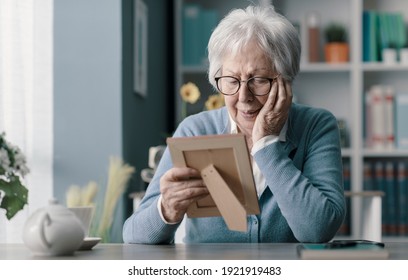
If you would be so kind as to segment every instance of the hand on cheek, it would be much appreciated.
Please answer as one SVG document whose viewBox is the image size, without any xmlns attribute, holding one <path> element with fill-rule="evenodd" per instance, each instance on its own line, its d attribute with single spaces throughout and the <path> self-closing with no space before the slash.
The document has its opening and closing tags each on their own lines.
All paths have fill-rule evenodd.
<svg viewBox="0 0 408 280">
<path fill-rule="evenodd" d="M 254 143 L 260 139 L 268 135 L 273 135 L 278 136 L 286 121 L 288 117 L 289 112 L 292 101 L 292 91 L 291 84 L 288 82 L 283 80 L 282 77 L 279 77 L 273 85 L 266 101 L 263 107 L 259 113 L 255 122 L 252 134 L 252 139 Z"/>
</svg>

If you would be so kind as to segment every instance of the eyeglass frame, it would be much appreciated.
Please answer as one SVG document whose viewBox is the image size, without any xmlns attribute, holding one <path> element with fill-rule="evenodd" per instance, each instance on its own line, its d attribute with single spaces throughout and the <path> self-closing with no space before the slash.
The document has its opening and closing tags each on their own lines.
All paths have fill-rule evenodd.
<svg viewBox="0 0 408 280">
<path fill-rule="evenodd" d="M 232 96 L 236 95 L 239 91 L 243 82 L 247 83 L 252 80 L 258 78 L 260 78 L 268 80 L 270 84 L 270 88 L 268 92 L 264 94 L 259 94 L 253 93 L 249 86 L 247 86 L 249 91 L 255 96 L 264 96 L 268 94 L 269 94 L 270 90 L 271 90 L 273 81 L 275 81 L 280 75 L 281 74 L 277 74 L 276 76 L 272 78 L 256 76 L 250 78 L 246 80 L 241 80 L 233 76 L 222 76 L 216 77 L 214 78 L 216 83 L 217 88 L 221 94 L 225 95 L 226 96 Z M 231 94 L 226 94 L 221 91 L 220 88 L 218 84 L 218 81 L 222 78 L 232 78 L 238 81 L 239 83 L 239 85 L 235 93 Z"/>
</svg>

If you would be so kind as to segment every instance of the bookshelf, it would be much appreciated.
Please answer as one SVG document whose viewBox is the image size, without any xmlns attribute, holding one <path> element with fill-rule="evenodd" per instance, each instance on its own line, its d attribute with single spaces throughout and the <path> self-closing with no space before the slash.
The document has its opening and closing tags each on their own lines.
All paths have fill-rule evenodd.
<svg viewBox="0 0 408 280">
<path fill-rule="evenodd" d="M 342 152 L 344 161 L 349 163 L 351 172 L 350 180 L 351 192 L 361 193 L 364 189 L 364 161 L 408 160 L 408 150 L 400 150 L 396 148 L 389 150 L 375 150 L 365 146 L 364 95 L 368 88 L 375 84 L 383 84 L 392 85 L 397 93 L 404 91 L 408 94 L 408 65 L 397 63 L 389 65 L 381 62 L 363 62 L 363 10 L 371 10 L 382 12 L 402 12 L 404 23 L 408 24 L 408 2 L 403 0 L 378 1 L 374 0 L 333 0 L 329 1 L 321 0 L 274 0 L 273 3 L 276 9 L 299 27 L 302 45 L 301 70 L 293 85 L 293 91 L 297 102 L 328 109 L 339 119 L 345 120 L 349 137 L 348 146 L 343 148 Z M 195 82 L 199 87 L 203 96 L 202 100 L 206 99 L 205 95 L 214 93 L 206 78 L 207 66 L 203 65 L 183 65 L 182 57 L 183 51 L 182 37 L 183 7 L 189 4 L 197 4 L 206 9 L 216 10 L 220 20 L 233 7 L 245 7 L 251 2 L 244 0 L 229 0 L 225 1 L 205 0 L 176 0 L 174 5 L 175 25 L 176 89 L 176 119 L 178 123 L 181 117 L 180 112 L 181 100 L 178 94 L 181 85 L 189 81 Z M 323 28 L 332 22 L 339 22 L 346 26 L 348 34 L 349 50 L 349 62 L 338 64 L 326 64 L 323 58 L 317 63 L 309 63 L 307 57 L 307 30 L 306 21 L 307 15 L 312 12 L 317 12 L 320 16 L 320 30 L 321 34 L 320 45 L 322 57 L 324 40 Z M 351 200 L 351 229 L 350 238 L 360 238 L 364 226 L 364 221 L 361 217 L 364 210 L 363 201 L 359 196 Z M 408 239 L 408 235 L 403 237 L 398 236 L 390 237 L 382 235 L 384 240 L 397 239 Z M 198 111 L 203 108 L 198 106 Z"/>
</svg>

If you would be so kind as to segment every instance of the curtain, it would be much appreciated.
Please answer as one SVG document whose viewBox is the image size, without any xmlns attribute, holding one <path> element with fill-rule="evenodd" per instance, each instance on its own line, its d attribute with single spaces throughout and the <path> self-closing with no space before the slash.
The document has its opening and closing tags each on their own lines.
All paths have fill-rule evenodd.
<svg viewBox="0 0 408 280">
<path fill-rule="evenodd" d="M 0 132 L 5 131 L 7 140 L 20 147 L 27 158 L 27 162 L 30 172 L 24 179 L 25 185 L 29 189 L 28 204 L 9 221 L 5 217 L 5 210 L 0 208 L 0 243 L 21 243 L 23 227 L 26 220 L 35 210 L 46 205 L 52 196 L 52 162 L 53 140 L 53 100 L 52 96 L 53 82 L 53 0 L 0 0 Z"/>
</svg>

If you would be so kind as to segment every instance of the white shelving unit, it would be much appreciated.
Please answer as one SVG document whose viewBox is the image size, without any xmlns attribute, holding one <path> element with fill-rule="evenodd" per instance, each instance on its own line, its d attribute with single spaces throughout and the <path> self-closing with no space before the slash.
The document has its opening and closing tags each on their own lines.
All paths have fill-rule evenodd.
<svg viewBox="0 0 408 280">
<path fill-rule="evenodd" d="M 350 147 L 343 149 L 343 158 L 350 161 L 351 167 L 351 180 L 352 192 L 363 192 L 363 164 L 365 159 L 380 158 L 408 158 L 408 151 L 397 150 L 385 151 L 376 151 L 365 148 L 363 136 L 364 127 L 363 118 L 363 95 L 367 88 L 375 83 L 390 84 L 394 86 L 397 92 L 404 90 L 408 91 L 408 65 L 385 65 L 381 63 L 362 63 L 362 14 L 365 9 L 382 11 L 403 12 L 405 22 L 408 23 L 408 1 L 402 0 L 389 0 L 385 1 L 367 0 L 277 0 L 273 1 L 277 11 L 283 14 L 290 20 L 300 25 L 302 48 L 302 53 L 301 71 L 294 83 L 293 89 L 297 102 L 325 108 L 331 111 L 337 118 L 346 120 L 348 128 Z M 330 65 L 324 62 L 314 63 L 308 63 L 306 57 L 307 36 L 305 36 L 306 17 L 309 12 L 318 12 L 321 20 L 321 34 L 323 47 L 323 29 L 329 22 L 339 22 L 347 26 L 350 51 L 350 61 L 344 64 Z M 182 6 L 187 3 L 197 3 L 206 8 L 217 9 L 221 17 L 234 7 L 245 7 L 251 2 L 244 0 L 231 0 L 223 1 L 207 0 L 176 0 L 174 10 L 175 14 L 176 70 L 177 75 L 176 90 L 178 94 L 181 84 L 190 81 L 196 82 L 202 92 L 212 93 L 212 89 L 207 80 L 207 68 L 203 65 L 186 67 L 182 65 L 181 57 L 182 51 Z M 362 199 L 356 197 L 352 202 L 352 231 L 351 238 L 359 238 L 364 228 L 362 214 L 364 212 Z M 179 111 L 181 100 L 177 93 L 177 106 Z M 180 121 L 180 113 L 175 118 Z"/>
</svg>

